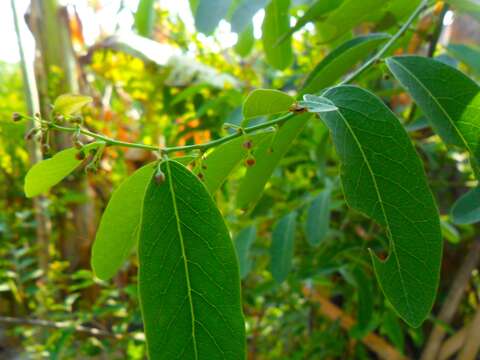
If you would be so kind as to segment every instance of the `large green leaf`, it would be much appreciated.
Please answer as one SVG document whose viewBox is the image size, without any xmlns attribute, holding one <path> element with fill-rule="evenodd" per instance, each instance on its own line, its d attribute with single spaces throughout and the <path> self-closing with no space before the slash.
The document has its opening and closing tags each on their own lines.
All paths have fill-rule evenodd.
<svg viewBox="0 0 480 360">
<path fill-rule="evenodd" d="M 394 75 L 413 97 L 431 123 L 434 129 L 446 143 L 458 146 L 470 152 L 472 164 L 478 175 L 478 164 L 480 160 L 480 88 L 477 83 L 453 67 L 429 58 L 414 56 L 402 56 L 387 59 L 387 65 Z"/>
<path fill-rule="evenodd" d="M 251 269 L 252 265 L 252 260 L 250 256 L 250 248 L 252 244 L 256 238 L 256 226 L 249 226 L 249 227 L 242 229 L 234 239 L 238 260 L 239 260 L 240 276 L 242 280 L 247 276 Z"/>
<path fill-rule="evenodd" d="M 195 25 L 198 31 L 208 35 L 212 34 L 219 22 L 226 16 L 231 4 L 232 0 L 198 0 L 198 5 L 196 5 L 195 16 Z"/>
<path fill-rule="evenodd" d="M 41 194 L 47 191 L 66 177 L 78 167 L 82 162 L 82 160 L 77 159 L 78 150 L 74 148 L 69 148 L 55 154 L 52 158 L 38 162 L 29 170 L 25 178 L 24 189 L 26 196 L 30 198 Z M 98 145 L 94 143 L 84 147 L 84 151 L 86 152 L 96 147 Z"/>
<path fill-rule="evenodd" d="M 203 173 L 203 179 L 207 188 L 211 194 L 215 193 L 220 187 L 232 171 L 237 167 L 253 148 L 259 146 L 265 141 L 270 142 L 272 137 L 275 135 L 271 132 L 264 132 L 255 134 L 243 136 L 230 141 L 219 146 L 212 152 L 210 153 L 202 163 L 202 169 L 198 170 Z M 249 143 L 250 149 L 245 146 L 245 143 Z"/>
<path fill-rule="evenodd" d="M 478 187 L 473 189 L 472 189 L 460 197 L 455 203 L 452 208 L 451 212 L 451 216 L 455 224 L 472 224 L 480 222 L 480 188 Z"/>
<path fill-rule="evenodd" d="M 384 0 L 365 0 L 361 1 L 355 0 L 344 0 L 341 5 L 329 14 L 326 20 L 317 25 L 318 34 L 322 42 L 330 42 L 346 34 L 358 25 L 373 18 L 384 11 L 389 2 Z"/>
<path fill-rule="evenodd" d="M 135 13 L 135 26 L 139 34 L 146 37 L 150 37 L 152 33 L 155 19 L 155 13 L 154 8 L 155 0 L 140 0 L 137 9 Z"/>
<path fill-rule="evenodd" d="M 365 90 L 351 86 L 341 86 L 327 90 L 323 96 L 329 99 L 338 107 L 339 111 L 323 113 L 322 117 L 331 131 L 337 152 L 342 162 L 341 175 L 346 200 L 350 206 L 366 214 L 384 227 L 390 240 L 389 253 L 385 260 L 381 260 L 372 253 L 373 265 L 382 290 L 403 319 L 412 326 L 419 326 L 429 313 L 434 301 L 438 283 L 442 249 L 442 243 L 438 212 L 436 205 L 426 181 L 422 163 L 403 127 L 393 113 L 376 97 Z"/>
<path fill-rule="evenodd" d="M 356 64 L 367 56 L 381 44 L 389 38 L 389 34 L 372 34 L 364 36 L 360 36 L 346 42 L 335 49 L 320 62 L 309 75 L 306 80 L 301 93 L 314 93 L 332 85 L 344 75 Z"/>
<path fill-rule="evenodd" d="M 292 212 L 281 218 L 274 228 L 272 234 L 272 242 L 270 250 L 271 254 L 271 260 L 270 269 L 273 277 L 277 283 L 282 283 L 287 277 L 291 269 L 291 265 L 294 251 L 295 229 L 297 216 L 296 212 Z"/>
<path fill-rule="evenodd" d="M 248 0 L 241 0 L 241 1 L 233 13 L 231 20 L 232 31 L 237 33 L 241 33 L 245 30 L 247 26 L 252 20 L 254 16 L 259 10 L 263 8 L 268 4 L 270 0 L 254 0 L 256 1 Z"/>
<path fill-rule="evenodd" d="M 172 359 L 245 359 L 245 335 L 244 322 L 240 302 L 240 283 L 238 266 L 234 248 L 222 216 L 204 186 L 193 173 L 177 162 L 171 160 L 162 163 L 161 168 L 165 175 L 165 181 L 160 184 L 152 180 L 148 186 L 145 195 L 139 241 L 139 291 L 149 356 L 151 360 Z"/>
<path fill-rule="evenodd" d="M 471 45 L 459 44 L 450 44 L 447 48 L 448 52 L 463 63 L 472 69 L 476 74 L 480 76 L 480 49 Z"/>
<path fill-rule="evenodd" d="M 103 213 L 92 250 L 91 264 L 96 276 L 103 280 L 107 280 L 113 276 L 123 264 L 131 253 L 133 248 L 137 242 L 138 231 L 140 224 L 144 197 L 146 189 L 156 168 L 156 164 L 148 164 L 140 169 L 123 181 L 113 193 L 107 207 Z"/>
<path fill-rule="evenodd" d="M 289 12 L 290 0 L 272 0 L 266 9 L 265 16 L 262 27 L 262 40 L 267 62 L 269 64 L 276 69 L 281 70 L 285 69 L 291 64 L 293 57 L 291 41 L 285 41 L 281 44 L 277 44 L 280 37 L 289 30 Z"/>
<path fill-rule="evenodd" d="M 256 117 L 276 114 L 288 111 L 295 100 L 294 98 L 284 92 L 272 89 L 256 89 L 248 95 L 243 105 L 243 112 L 244 118 L 248 119 Z"/>
<path fill-rule="evenodd" d="M 302 114 L 289 119 L 281 127 L 275 134 L 272 142 L 263 142 L 258 148 L 255 153 L 256 164 L 248 169 L 247 173 L 240 186 L 237 196 L 237 205 L 239 208 L 246 209 L 250 206 L 256 203 L 259 199 L 267 182 L 280 161 L 288 150 L 294 140 L 304 127 L 306 123 L 311 116 L 310 114 Z"/>
<path fill-rule="evenodd" d="M 317 0 L 306 10 L 304 15 L 298 19 L 294 26 L 290 28 L 288 32 L 282 35 L 278 42 L 282 42 L 290 37 L 294 33 L 302 28 L 306 24 L 313 21 L 317 20 L 323 16 L 324 16 L 338 7 L 339 7 L 343 0 Z"/>
<path fill-rule="evenodd" d="M 325 239 L 329 230 L 330 216 L 330 209 L 331 189 L 327 188 L 314 198 L 307 211 L 306 230 L 306 236 L 307 240 L 311 245 L 316 246 L 320 244 L 323 239 Z"/>
</svg>

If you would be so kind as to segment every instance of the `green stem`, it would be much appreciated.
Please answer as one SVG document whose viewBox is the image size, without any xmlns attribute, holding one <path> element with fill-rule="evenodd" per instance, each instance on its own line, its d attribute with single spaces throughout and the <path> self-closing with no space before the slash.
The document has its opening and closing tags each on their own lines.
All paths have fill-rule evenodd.
<svg viewBox="0 0 480 360">
<path fill-rule="evenodd" d="M 164 154 L 168 154 L 173 152 L 198 150 L 205 151 L 211 148 L 222 144 L 243 135 L 245 133 L 250 133 L 270 127 L 283 123 L 294 116 L 294 114 L 289 113 L 285 115 L 267 122 L 246 128 L 242 130 L 218 139 L 213 140 L 207 143 L 181 146 L 168 147 L 160 149 L 159 147 L 145 144 L 128 142 L 112 139 L 106 136 L 92 132 L 86 129 L 80 128 L 80 133 L 98 140 L 104 141 L 107 146 L 119 146 L 132 148 L 136 148 L 153 151 L 160 151 Z M 78 127 L 69 127 L 61 126 L 50 122 L 49 127 L 56 130 L 70 133 L 74 133 L 78 131 Z"/>
<path fill-rule="evenodd" d="M 419 15 L 428 5 L 428 0 L 423 0 L 408 19 L 398 31 L 395 35 L 390 38 L 390 39 L 377 53 L 354 72 L 342 81 L 339 85 L 344 85 L 350 83 L 354 80 L 373 64 L 380 60 L 383 56 L 390 48 L 408 29 L 413 22 Z"/>
</svg>

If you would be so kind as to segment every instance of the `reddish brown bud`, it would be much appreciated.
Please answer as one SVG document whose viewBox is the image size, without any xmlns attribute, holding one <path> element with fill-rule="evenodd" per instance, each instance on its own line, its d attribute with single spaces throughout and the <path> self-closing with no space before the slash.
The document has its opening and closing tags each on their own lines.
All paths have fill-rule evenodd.
<svg viewBox="0 0 480 360">
<path fill-rule="evenodd" d="M 84 152 L 83 151 L 79 151 L 75 156 L 77 160 L 82 160 L 86 158 L 84 157 L 86 157 Z"/>
<path fill-rule="evenodd" d="M 15 122 L 21 121 L 23 119 L 23 115 L 19 114 L 21 113 L 15 112 L 12 115 L 12 120 Z"/>
<path fill-rule="evenodd" d="M 245 164 L 247 167 L 251 167 L 255 165 L 256 161 L 253 157 L 250 157 L 245 160 Z"/>
<path fill-rule="evenodd" d="M 253 143 L 252 140 L 248 140 L 244 142 L 242 146 L 246 149 L 251 149 L 253 147 Z"/>
<path fill-rule="evenodd" d="M 156 173 L 154 178 L 156 183 L 160 185 L 160 184 L 164 183 L 166 179 L 165 175 L 161 169 L 159 168 Z"/>
<path fill-rule="evenodd" d="M 197 174 L 198 178 L 201 180 L 205 179 L 204 178 L 204 174 L 200 172 L 200 173 Z"/>
</svg>

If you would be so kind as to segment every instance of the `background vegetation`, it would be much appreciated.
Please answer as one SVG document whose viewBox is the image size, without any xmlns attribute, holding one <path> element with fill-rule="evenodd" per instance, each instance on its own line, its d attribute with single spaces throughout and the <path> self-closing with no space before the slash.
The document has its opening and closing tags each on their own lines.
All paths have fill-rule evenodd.
<svg viewBox="0 0 480 360">
<path fill-rule="evenodd" d="M 395 34 L 421 1 L 276 1 L 271 1 L 284 9 L 280 24 L 260 19 L 269 1 L 233 1 L 216 20 L 218 5 L 202 9 L 208 1 L 190 1 L 195 27 L 159 1 L 140 1 L 137 7 L 120 0 L 117 15 L 126 13 L 133 20 L 131 32 L 100 33 L 92 44 L 86 42 L 82 29 L 92 21 L 80 16 L 74 5 L 62 6 L 53 0 L 33 0 L 25 19 L 36 41 L 37 53 L 33 67 L 26 51 L 20 64 L 0 63 L 0 358 L 97 359 L 145 359 L 146 351 L 137 290 L 137 261 L 134 253 L 111 282 L 94 278 L 90 265 L 91 247 L 100 217 L 114 188 L 131 172 L 156 158 L 151 152 L 125 148 L 106 148 L 95 172 L 76 171 L 47 195 L 27 200 L 22 181 L 32 163 L 72 143 L 64 133 L 55 134 L 47 146 L 24 139 L 31 122 L 12 122 L 12 113 L 47 113 L 55 98 L 64 93 L 82 93 L 95 99 L 83 112 L 85 127 L 119 140 L 171 146 L 202 143 L 229 133 L 224 124 L 241 125 L 243 100 L 255 88 L 273 88 L 297 95 L 316 65 L 322 63 L 308 93 L 333 85 L 365 61 L 387 40 L 386 34 L 370 38 L 362 45 L 349 40 L 373 33 Z M 433 133 L 420 111 L 392 77 L 381 60 L 369 68 L 354 82 L 376 93 L 396 113 L 410 135 L 426 169 L 428 181 L 440 209 L 444 248 L 440 287 L 431 317 L 419 328 L 410 327 L 400 319 L 385 298 L 376 282 L 367 248 L 384 255 L 389 241 L 381 227 L 346 205 L 339 178 L 339 160 L 326 127 L 317 119 L 307 124 L 274 171 L 255 207 L 248 212 L 236 207 L 234 200 L 248 164 L 241 164 L 216 194 L 216 201 L 234 238 L 241 264 L 243 308 L 246 322 L 248 359 L 387 359 L 402 358 L 447 359 L 471 344 L 480 344 L 474 329 L 480 329 L 480 277 L 478 270 L 480 243 L 477 224 L 457 225 L 450 214 L 453 203 L 476 184 L 467 156 L 459 149 L 448 147 Z M 431 2 L 386 54 L 417 54 L 446 62 L 478 80 L 480 75 L 479 24 L 480 4 L 474 0 L 454 0 L 446 2 Z M 286 280 L 279 283 L 271 264 L 272 228 L 281 217 L 294 211 L 297 217 L 294 253 Z M 20 48 L 26 47 L 24 19 L 12 1 L 12 14 L 20 26 L 17 31 Z M 93 14 L 102 11 L 104 1 L 86 1 Z M 469 350 L 461 359 L 474 359 L 479 346 Z M 230 41 L 230 29 L 238 33 L 238 42 Z M 249 124 L 261 123 L 265 118 L 255 118 Z"/>
</svg>

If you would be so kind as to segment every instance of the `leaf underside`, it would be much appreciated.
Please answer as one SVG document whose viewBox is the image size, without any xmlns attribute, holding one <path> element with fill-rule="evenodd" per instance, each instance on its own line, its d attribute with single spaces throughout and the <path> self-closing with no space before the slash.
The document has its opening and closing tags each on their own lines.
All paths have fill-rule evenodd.
<svg viewBox="0 0 480 360">
<path fill-rule="evenodd" d="M 401 124 L 392 112 L 377 98 L 365 90 L 351 86 L 341 86 L 327 91 L 324 95 L 338 107 L 339 111 L 322 114 L 322 118 L 331 130 L 336 149 L 342 162 L 341 174 L 344 193 L 350 206 L 366 214 L 384 227 L 390 240 L 389 256 L 383 261 L 372 254 L 374 269 L 383 292 L 403 319 L 411 326 L 419 326 L 429 313 L 433 304 L 439 279 L 439 273 L 442 250 L 442 243 L 438 211 L 426 180 L 422 164 Z"/>
<path fill-rule="evenodd" d="M 240 302 L 240 283 L 238 266 L 234 248 L 224 221 L 205 187 L 196 176 L 179 163 L 171 160 L 162 163 L 161 168 L 167 178 L 161 185 L 151 180 L 145 195 L 139 242 L 139 285 L 141 305 L 146 334 L 149 359 L 245 359 L 245 337 L 244 322 Z"/>
</svg>

